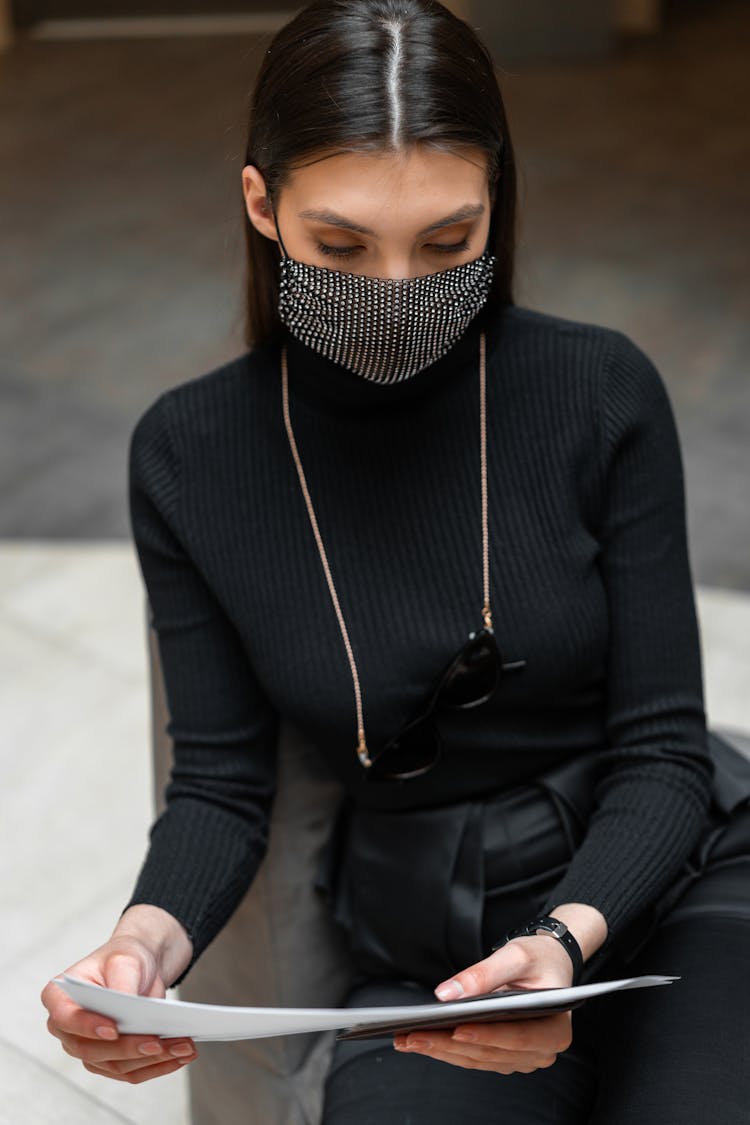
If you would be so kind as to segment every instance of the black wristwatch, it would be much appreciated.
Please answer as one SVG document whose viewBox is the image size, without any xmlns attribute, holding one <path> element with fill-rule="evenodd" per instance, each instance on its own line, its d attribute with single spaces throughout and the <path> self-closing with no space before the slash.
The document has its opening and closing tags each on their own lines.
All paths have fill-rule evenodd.
<svg viewBox="0 0 750 1125">
<path fill-rule="evenodd" d="M 559 940 L 567 951 L 573 964 L 573 984 L 576 984 L 583 967 L 583 956 L 579 944 L 570 932 L 565 923 L 551 916 L 541 916 L 528 923 L 509 932 L 502 941 L 493 946 L 491 950 L 493 952 L 500 948 L 513 938 L 524 936 L 532 936 L 540 932 L 547 933 Z"/>
</svg>

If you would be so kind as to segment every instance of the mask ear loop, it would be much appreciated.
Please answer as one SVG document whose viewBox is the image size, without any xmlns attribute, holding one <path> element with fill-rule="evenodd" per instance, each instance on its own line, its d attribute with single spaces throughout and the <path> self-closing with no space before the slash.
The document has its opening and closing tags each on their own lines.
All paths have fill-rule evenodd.
<svg viewBox="0 0 750 1125">
<path fill-rule="evenodd" d="M 283 257 L 287 259 L 288 255 L 281 236 L 279 228 L 275 208 L 273 214 L 279 242 L 283 253 Z"/>
<path fill-rule="evenodd" d="M 494 236 L 495 232 L 495 220 L 494 209 L 491 213 L 489 226 L 486 244 L 482 254 L 483 257 L 492 254 L 495 240 Z"/>
</svg>

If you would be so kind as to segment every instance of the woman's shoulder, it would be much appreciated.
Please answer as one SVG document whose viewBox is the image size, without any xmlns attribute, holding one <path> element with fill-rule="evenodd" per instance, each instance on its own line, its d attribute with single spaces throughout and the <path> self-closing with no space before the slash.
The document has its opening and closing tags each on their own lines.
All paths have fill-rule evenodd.
<svg viewBox="0 0 750 1125">
<path fill-rule="evenodd" d="M 511 362 L 520 356 L 529 361 L 526 366 L 535 370 L 548 388 L 552 378 L 566 389 L 571 381 L 579 386 L 584 382 L 598 395 L 605 399 L 610 395 L 632 398 L 634 405 L 648 397 L 663 397 L 667 392 L 665 381 L 650 355 L 624 330 L 613 326 L 568 317 L 523 306 L 513 306 L 504 308 L 498 323 L 498 338 L 501 344 L 504 338 Z"/>
<path fill-rule="evenodd" d="M 588 345 L 593 350 L 603 350 L 609 353 L 620 351 L 640 350 L 630 336 L 624 331 L 615 327 L 585 320 L 571 318 L 521 305 L 508 305 L 501 311 L 500 324 L 507 329 L 511 336 L 531 344 L 536 340 L 546 344 L 550 341 L 556 342 L 560 347 Z"/>
<path fill-rule="evenodd" d="M 210 369 L 182 380 L 163 390 L 144 407 L 133 426 L 133 435 L 160 430 L 178 433 L 181 440 L 213 436 L 246 414 L 249 421 L 257 414 L 256 408 L 266 396 L 273 372 L 273 342 L 267 342 L 250 349 Z"/>
<path fill-rule="evenodd" d="M 187 408 L 194 405 L 231 404 L 239 397 L 250 397 L 270 380 L 274 367 L 274 358 L 276 347 L 274 341 L 266 341 L 206 371 L 175 384 L 165 392 L 175 402 Z"/>
</svg>

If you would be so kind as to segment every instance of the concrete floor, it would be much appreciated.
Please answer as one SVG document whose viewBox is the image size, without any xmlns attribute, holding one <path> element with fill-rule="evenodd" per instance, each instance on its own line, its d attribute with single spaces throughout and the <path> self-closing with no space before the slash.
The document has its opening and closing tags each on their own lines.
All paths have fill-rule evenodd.
<svg viewBox="0 0 750 1125">
<path fill-rule="evenodd" d="M 2 715 L 3 800 L 1 818 L 5 846 L 0 853 L 0 881 L 3 891 L 0 955 L 4 1000 L 0 1013 L 0 1125 L 156 1125 L 183 1125 L 187 1120 L 187 1076 L 182 1072 L 136 1086 L 91 1074 L 46 1031 L 47 1014 L 38 996 L 46 982 L 106 940 L 129 897 L 146 844 L 152 804 L 149 746 L 150 729 L 144 601 L 135 552 L 127 541 L 17 541 L 0 544 L 0 707 Z"/>
<path fill-rule="evenodd" d="M 2 849 L 4 905 L 0 947 L 7 996 L 0 1015 L 0 1123 L 176 1125 L 187 1121 L 185 1073 L 136 1087 L 91 1076 L 47 1033 L 39 993 L 46 980 L 106 939 L 131 889 L 152 817 L 143 594 L 126 518 L 127 439 L 138 415 L 161 389 L 209 369 L 240 351 L 242 105 L 264 41 L 213 38 L 80 43 L 22 41 L 3 58 L 0 76 L 0 214 L 4 215 L 0 321 L 0 687 L 4 781 L 1 816 L 7 839 L 23 845 Z M 747 184 L 750 146 L 746 125 L 750 13 L 744 4 L 690 4 L 657 40 L 628 44 L 610 61 L 515 66 L 501 73 L 521 172 L 521 233 L 517 303 L 623 329 L 652 356 L 668 384 L 683 442 L 692 558 L 699 606 L 709 722 L 750 731 L 750 523 L 748 519 L 750 402 Z"/>
</svg>

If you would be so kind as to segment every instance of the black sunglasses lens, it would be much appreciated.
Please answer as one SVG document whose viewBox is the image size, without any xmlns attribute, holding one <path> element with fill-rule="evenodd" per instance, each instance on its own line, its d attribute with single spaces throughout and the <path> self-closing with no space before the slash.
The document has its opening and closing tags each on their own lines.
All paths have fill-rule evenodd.
<svg viewBox="0 0 750 1125">
<path fill-rule="evenodd" d="M 398 738 L 391 740 L 381 753 L 377 755 L 368 771 L 368 775 L 374 780 L 383 779 L 406 779 L 419 776 L 427 772 L 435 765 L 441 754 L 441 746 L 438 734 L 433 724 L 429 721 L 420 720 L 404 731 Z"/>
<path fill-rule="evenodd" d="M 500 658 L 493 631 L 486 627 L 473 634 L 446 672 L 441 683 L 435 688 L 425 711 L 375 755 L 366 775 L 371 780 L 404 780 L 426 774 L 442 756 L 442 745 L 439 732 L 430 716 L 436 704 L 459 708 L 468 708 L 483 703 L 492 697 L 499 686 L 501 671 Z M 516 662 L 522 666 L 525 662 Z"/>
<path fill-rule="evenodd" d="M 440 690 L 440 703 L 450 706 L 466 707 L 478 704 L 487 700 L 493 695 L 499 683 L 500 667 L 496 644 L 492 635 L 483 630 L 467 645 L 448 674 Z"/>
</svg>

